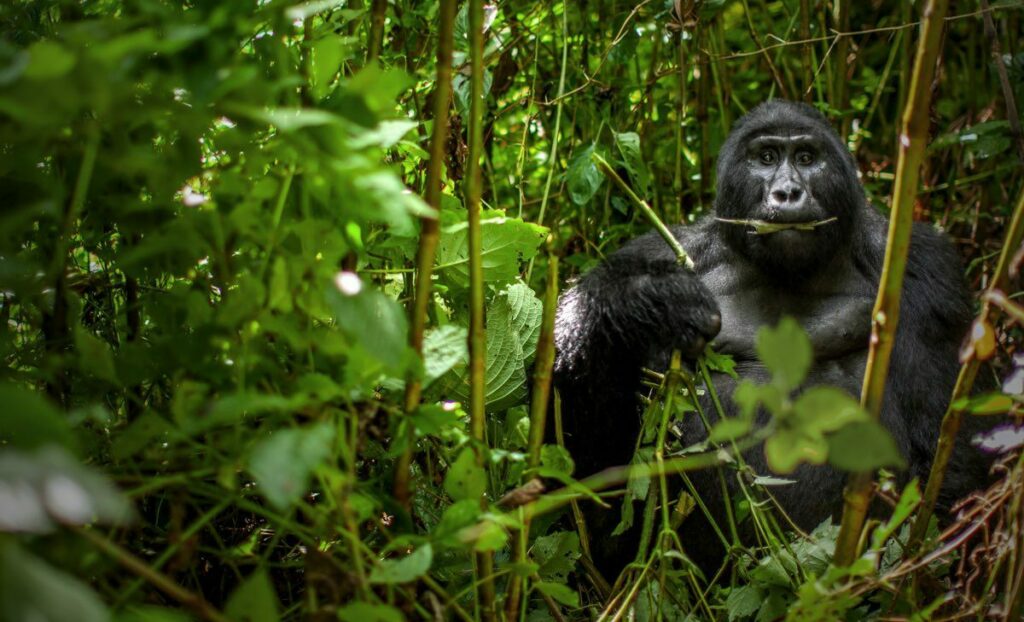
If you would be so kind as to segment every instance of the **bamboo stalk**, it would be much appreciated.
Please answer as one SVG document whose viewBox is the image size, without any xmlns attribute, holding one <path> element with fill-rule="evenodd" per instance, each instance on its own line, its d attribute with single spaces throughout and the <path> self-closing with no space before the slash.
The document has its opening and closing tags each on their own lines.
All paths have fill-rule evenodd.
<svg viewBox="0 0 1024 622">
<path fill-rule="evenodd" d="M 563 3 L 562 10 L 562 45 L 561 64 L 557 100 L 554 132 L 551 141 L 551 150 L 547 161 L 549 165 L 537 221 L 538 224 L 543 224 L 555 170 L 557 166 L 557 156 L 561 131 L 561 125 L 567 68 L 568 44 L 568 34 L 567 19 L 568 5 Z M 531 258 L 526 272 L 525 281 L 529 285 L 535 260 Z"/>
<path fill-rule="evenodd" d="M 943 20 L 948 8 L 948 0 L 929 0 L 922 13 L 922 27 L 908 101 L 903 114 L 896 177 L 886 250 L 878 294 L 872 314 L 872 333 L 861 398 L 862 404 L 871 417 L 877 420 L 880 415 L 888 370 L 899 318 L 900 300 L 912 230 L 914 201 L 918 191 L 920 170 L 924 157 L 929 122 L 928 113 L 931 97 L 930 91 L 937 59 L 939 55 Z M 835 563 L 843 567 L 852 563 L 858 554 L 857 547 L 869 504 L 873 474 L 865 472 L 851 475 L 844 493 L 845 505 L 835 551 Z"/>
<path fill-rule="evenodd" d="M 368 64 L 378 59 L 383 43 L 383 35 L 387 6 L 387 0 L 373 0 L 371 5 L 370 16 L 371 20 L 368 38 L 367 53 L 366 59 Z"/>
<path fill-rule="evenodd" d="M 542 321 L 537 345 L 530 408 L 530 428 L 527 455 L 528 473 L 540 466 L 541 450 L 544 442 L 548 405 L 550 401 L 552 374 L 555 355 L 554 340 L 554 327 L 558 301 L 558 257 L 554 250 L 552 240 L 548 239 L 548 265 Z M 514 563 L 525 563 L 532 515 L 524 510 L 522 514 L 522 529 L 516 533 L 513 547 Z M 518 573 L 512 573 L 506 595 L 506 620 L 516 620 L 521 598 L 522 578 Z"/>
<path fill-rule="evenodd" d="M 995 65 L 1005 103 L 1008 121 L 1017 149 L 1019 158 L 1024 159 L 1024 134 L 1022 130 L 1013 89 L 1010 83 L 1006 67 L 1003 58 L 1000 41 L 992 17 L 988 0 L 980 0 L 980 4 L 986 37 L 991 40 L 991 56 Z"/>
<path fill-rule="evenodd" d="M 970 356 L 961 367 L 949 406 L 943 418 L 934 459 L 918 513 L 912 527 L 907 549 L 913 553 L 923 540 L 928 524 L 940 491 L 964 412 L 952 406 L 961 398 L 969 395 L 981 363 L 972 350 Z M 1024 239 L 1024 188 L 1017 201 L 992 280 L 983 298 L 983 303 L 976 322 L 993 323 L 1000 312 L 997 292 L 1002 292 L 1009 283 L 1009 270 L 1014 255 Z"/>
<path fill-rule="evenodd" d="M 482 132 L 484 111 L 483 100 L 483 0 L 469 0 L 471 80 L 468 157 L 466 169 L 465 199 L 468 223 L 469 277 L 469 301 L 470 311 L 468 343 L 470 392 L 469 407 L 471 437 L 475 440 L 477 464 L 486 469 L 485 369 L 486 355 L 486 336 L 484 322 L 484 302 L 485 286 L 483 278 L 481 225 L 481 206 L 482 182 L 480 160 L 483 150 Z M 477 594 L 483 620 L 494 620 L 496 614 L 494 607 L 495 593 L 493 577 L 493 554 L 488 552 L 479 552 L 474 555 L 476 577 L 478 581 Z M 481 508 L 487 509 L 486 497 L 480 497 Z"/>
<path fill-rule="evenodd" d="M 434 110 L 430 157 L 428 162 L 424 194 L 426 202 L 437 210 L 441 210 L 441 180 L 444 169 L 444 158 L 449 129 L 448 116 L 452 91 L 452 63 L 454 44 L 454 25 L 456 0 L 441 0 L 438 19 L 439 23 L 434 100 Z M 421 231 L 417 257 L 417 271 L 409 337 L 409 344 L 421 357 L 428 309 L 431 298 L 432 273 L 439 236 L 439 219 L 434 217 L 423 217 L 421 221 Z M 409 508 L 409 478 L 415 440 L 411 422 L 407 422 L 406 445 L 396 467 L 394 486 L 394 496 L 404 507 Z M 405 412 L 408 417 L 418 406 L 423 392 L 420 378 L 411 377 L 407 380 L 404 399 Z"/>
</svg>

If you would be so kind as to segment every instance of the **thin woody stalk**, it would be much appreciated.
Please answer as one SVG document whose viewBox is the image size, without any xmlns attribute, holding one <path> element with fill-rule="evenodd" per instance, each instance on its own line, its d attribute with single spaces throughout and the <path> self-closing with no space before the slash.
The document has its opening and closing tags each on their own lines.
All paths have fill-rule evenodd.
<svg viewBox="0 0 1024 622">
<path fill-rule="evenodd" d="M 554 339 L 554 327 L 558 301 L 558 258 L 549 239 L 548 252 L 548 265 L 542 321 L 537 346 L 530 407 L 530 429 L 527 453 L 528 473 L 539 466 L 546 427 L 547 409 L 550 400 L 553 364 L 555 356 Z M 523 578 L 514 572 L 510 577 L 506 598 L 506 620 L 516 620 L 520 604 Z M 523 510 L 522 529 L 516 533 L 513 547 L 514 563 L 525 563 L 532 516 L 530 512 Z"/>
<path fill-rule="evenodd" d="M 448 115 L 452 90 L 452 66 L 455 8 L 456 0 L 441 0 L 439 18 L 439 32 L 434 100 L 434 121 L 424 194 L 426 202 L 435 209 L 441 210 L 441 180 L 444 169 L 444 151 L 449 131 Z M 409 340 L 409 345 L 421 355 L 431 293 L 433 267 L 439 236 L 439 223 L 436 217 L 423 217 L 421 221 L 421 231 L 417 259 L 417 270 Z M 394 490 L 395 498 L 406 508 L 409 504 L 409 485 L 410 469 L 414 446 L 414 437 L 411 422 L 407 421 L 407 443 L 396 467 Z M 404 404 L 406 415 L 411 414 L 420 403 L 422 388 L 420 378 L 410 378 L 406 385 Z"/>
<path fill-rule="evenodd" d="M 693 265 L 692 261 L 675 237 L 649 205 L 638 196 L 614 170 L 604 158 L 595 152 L 591 157 L 599 170 L 619 187 L 652 224 L 658 232 L 672 249 L 679 263 L 691 269 Z"/>
<path fill-rule="evenodd" d="M 948 8 L 948 0 L 930 0 L 923 9 L 921 33 L 911 81 L 909 97 L 903 114 L 896 177 L 886 250 L 877 299 L 872 314 L 872 332 L 861 397 L 862 404 L 871 417 L 877 420 L 881 411 L 887 375 L 899 317 L 901 294 L 912 230 L 914 201 L 918 191 L 920 171 L 928 135 L 928 113 L 931 97 L 930 90 L 939 53 L 944 16 Z M 873 472 L 851 474 L 844 494 L 845 504 L 835 552 L 835 563 L 840 566 L 847 566 L 857 558 L 857 547 L 869 504 Z"/>
<path fill-rule="evenodd" d="M 469 332 L 470 432 L 476 443 L 477 464 L 486 469 L 485 408 L 485 380 L 486 336 L 484 322 L 484 286 L 482 261 L 481 206 L 482 183 L 480 161 L 483 150 L 482 130 L 484 110 L 483 101 L 483 0 L 469 0 L 469 13 L 471 76 L 471 90 L 468 135 L 468 157 L 466 169 L 465 199 L 468 224 L 469 276 L 469 299 L 470 306 Z M 474 555 L 476 577 L 478 581 L 477 596 L 483 619 L 494 620 L 496 613 L 494 609 L 495 593 L 493 577 L 493 555 L 488 552 L 479 552 Z M 487 509 L 486 497 L 480 497 L 481 508 Z"/>
<path fill-rule="evenodd" d="M 387 6 L 387 0 L 373 0 L 371 7 L 370 18 L 371 19 L 368 37 L 367 56 L 367 63 L 375 61 L 379 56 L 383 43 L 383 35 Z"/>
<path fill-rule="evenodd" d="M 910 534 L 908 548 L 912 553 L 922 542 L 945 476 L 945 472 L 953 450 L 963 414 L 962 410 L 953 406 L 959 399 L 969 395 L 981 363 L 972 348 L 970 356 L 961 367 L 949 406 L 942 421 L 937 447 L 921 504 Z M 1024 240 L 1024 189 L 1022 189 L 1014 210 L 992 280 L 983 298 L 983 305 L 976 321 L 975 326 L 990 326 L 1000 311 L 996 302 L 1000 299 L 997 293 L 1005 289 L 1009 281 L 1009 270 L 1014 254 Z"/>
</svg>

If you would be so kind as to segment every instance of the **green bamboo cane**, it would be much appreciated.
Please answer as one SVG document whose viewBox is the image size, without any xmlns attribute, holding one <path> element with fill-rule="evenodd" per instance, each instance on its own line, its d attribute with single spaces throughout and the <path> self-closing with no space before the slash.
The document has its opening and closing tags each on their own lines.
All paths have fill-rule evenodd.
<svg viewBox="0 0 1024 622">
<path fill-rule="evenodd" d="M 424 194 L 426 202 L 437 210 L 441 209 L 441 180 L 444 169 L 444 155 L 449 131 L 448 114 L 452 91 L 452 65 L 456 0 L 441 0 L 439 15 L 439 26 L 433 123 L 430 157 L 427 168 Z M 421 231 L 417 259 L 417 268 L 414 301 L 411 313 L 409 344 L 421 356 L 431 292 L 433 266 L 439 237 L 439 222 L 437 217 L 423 217 L 421 221 Z M 408 509 L 410 468 L 415 442 L 411 422 L 407 422 L 406 445 L 396 467 L 394 486 L 394 497 Z M 418 406 L 421 398 L 422 387 L 420 378 L 409 378 L 406 385 L 404 404 L 406 415 L 410 415 Z"/>
<path fill-rule="evenodd" d="M 468 159 L 466 169 L 465 199 L 468 223 L 470 320 L 469 325 L 470 422 L 471 434 L 476 443 L 477 464 L 486 469 L 485 432 L 485 382 L 486 336 L 484 322 L 484 285 L 482 259 L 481 206 L 482 183 L 480 161 L 483 149 L 482 131 L 484 110 L 483 101 L 483 0 L 470 0 L 469 9 L 471 77 Z M 475 556 L 475 569 L 478 581 L 477 595 L 482 616 L 486 621 L 495 619 L 494 601 L 493 556 L 488 552 L 477 552 Z M 482 496 L 480 502 L 483 509 L 487 507 L 487 498 Z"/>
<path fill-rule="evenodd" d="M 913 210 L 928 133 L 928 113 L 931 96 L 930 90 L 939 53 L 943 20 L 948 8 L 948 0 L 929 0 L 923 11 L 921 31 L 908 100 L 903 113 L 895 184 L 886 251 L 878 294 L 872 314 L 872 333 L 861 398 L 862 404 L 871 417 L 877 420 L 880 416 L 887 375 L 899 317 L 900 300 L 913 222 Z M 835 551 L 835 563 L 841 566 L 850 565 L 858 555 L 857 547 L 869 504 L 873 472 L 851 474 L 844 493 L 845 505 Z"/>
<path fill-rule="evenodd" d="M 540 466 L 541 451 L 545 435 L 547 408 L 550 400 L 553 364 L 555 356 L 554 339 L 554 327 L 558 301 L 558 257 L 553 248 L 552 240 L 548 239 L 548 265 L 542 321 L 537 344 L 530 409 L 530 428 L 527 455 L 528 473 Z M 521 518 L 523 527 L 516 535 L 513 547 L 514 563 L 526 563 L 527 551 L 532 515 L 524 510 Z M 522 578 L 518 573 L 513 573 L 510 577 L 506 598 L 506 620 L 516 620 L 521 596 Z"/>
</svg>

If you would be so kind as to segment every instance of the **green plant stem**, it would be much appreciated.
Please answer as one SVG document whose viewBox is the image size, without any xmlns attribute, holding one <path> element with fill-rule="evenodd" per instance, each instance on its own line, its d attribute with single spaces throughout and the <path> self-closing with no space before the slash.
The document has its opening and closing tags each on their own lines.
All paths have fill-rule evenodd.
<svg viewBox="0 0 1024 622">
<path fill-rule="evenodd" d="M 69 527 L 72 531 L 88 541 L 128 570 L 151 584 L 169 597 L 187 607 L 202 619 L 212 622 L 231 622 L 226 617 L 201 596 L 182 587 L 123 548 L 91 529 L 79 527 Z"/>
<path fill-rule="evenodd" d="M 368 64 L 369 63 L 377 60 L 383 45 L 383 35 L 385 20 L 386 20 L 387 0 L 372 0 L 370 12 L 370 27 L 368 37 L 367 54 L 366 59 Z"/>
<path fill-rule="evenodd" d="M 660 464 L 653 462 L 611 467 L 577 482 L 594 493 L 619 485 L 625 484 L 630 478 L 645 477 L 659 477 L 663 474 L 674 475 L 726 464 L 735 460 L 735 453 L 744 451 L 764 441 L 765 435 L 757 433 L 737 443 L 734 450 L 721 449 L 714 451 L 667 459 Z M 550 512 L 565 506 L 573 500 L 592 497 L 580 492 L 575 487 L 556 490 L 523 507 L 529 509 L 533 517 Z"/>
<path fill-rule="evenodd" d="M 953 406 L 958 400 L 969 395 L 981 364 L 972 347 L 970 356 L 961 367 L 949 406 L 942 421 L 938 442 L 930 473 L 915 521 L 912 526 L 907 548 L 913 553 L 923 540 L 943 482 L 946 469 L 953 451 L 963 414 L 962 410 Z M 995 320 L 1000 310 L 997 303 L 999 295 L 1009 285 L 1009 269 L 1014 255 L 1024 239 L 1024 188 L 1018 198 L 1003 244 L 993 277 L 983 298 L 983 303 L 976 322 L 991 325 Z"/>
<path fill-rule="evenodd" d="M 896 177 L 886 250 L 878 294 L 872 314 L 872 332 L 861 397 L 862 404 L 870 416 L 876 420 L 880 417 L 887 375 L 899 317 L 901 294 L 912 230 L 914 202 L 918 190 L 920 171 L 928 135 L 930 91 L 937 59 L 939 55 L 944 16 L 948 8 L 948 0 L 929 0 L 923 11 L 921 36 L 915 61 L 909 98 L 903 115 Z M 850 565 L 858 555 L 857 546 L 870 501 L 873 473 L 865 472 L 851 475 L 844 493 L 845 504 L 835 552 L 835 563 L 840 566 Z"/>
<path fill-rule="evenodd" d="M 647 203 L 637 196 L 625 181 L 619 176 L 605 159 L 595 152 L 591 155 L 594 162 L 600 170 L 620 188 L 640 211 L 644 214 L 671 248 L 679 263 L 692 270 L 694 264 L 676 238 Z"/>
<path fill-rule="evenodd" d="M 441 207 L 441 182 L 444 169 L 444 156 L 449 130 L 448 115 L 452 90 L 452 62 L 454 39 L 455 0 L 441 0 L 440 6 L 434 101 L 434 122 L 431 139 L 430 159 L 428 163 L 424 193 L 427 204 L 439 211 Z M 433 267 L 439 238 L 439 214 L 435 217 L 421 218 L 421 231 L 418 250 L 415 290 L 410 322 L 409 345 L 421 357 L 431 295 Z M 413 426 L 406 418 L 405 446 L 396 466 L 394 486 L 395 499 L 404 507 L 409 508 L 409 490 L 410 470 L 415 442 Z M 418 407 L 422 393 L 421 378 L 409 377 L 406 384 L 404 399 L 404 409 L 407 417 Z"/>
<path fill-rule="evenodd" d="M 542 319 L 535 358 L 530 408 L 530 426 L 527 455 L 528 472 L 540 466 L 541 452 L 544 440 L 548 405 L 550 400 L 552 373 L 555 355 L 554 340 L 554 327 L 558 301 L 558 257 L 554 250 L 552 240 L 548 241 L 548 266 Z M 522 514 L 522 528 L 515 533 L 513 547 L 514 563 L 525 563 L 532 515 L 524 510 Z M 516 620 L 523 580 L 520 574 L 512 573 L 506 593 L 506 620 Z"/>
<path fill-rule="evenodd" d="M 470 312 L 468 337 L 470 394 L 470 431 L 475 443 L 477 464 L 486 469 L 485 367 L 486 357 L 486 337 L 484 321 L 484 304 L 485 286 L 483 278 L 481 225 L 481 179 L 480 159 L 483 153 L 483 140 L 482 133 L 484 110 L 483 91 L 483 0 L 470 0 L 468 9 L 469 17 L 471 72 L 471 87 L 465 201 L 468 214 L 469 290 L 469 302 Z M 479 582 L 477 592 L 479 606 L 484 620 L 494 620 L 496 615 L 494 608 L 495 594 L 493 575 L 493 553 L 478 551 L 475 555 L 475 571 Z M 487 507 L 487 497 L 482 495 L 480 502 L 483 509 Z"/>
<path fill-rule="evenodd" d="M 656 462 L 662 471 L 659 477 L 659 482 L 661 501 L 661 515 L 662 521 L 660 533 L 671 532 L 671 504 L 668 493 L 667 475 L 664 471 L 664 453 L 669 422 L 672 418 L 673 400 L 679 387 L 681 376 L 681 353 L 675 349 L 671 354 L 670 367 L 666 375 L 664 390 L 664 406 L 658 430 L 655 451 Z M 666 538 L 660 537 L 658 546 L 664 547 Z"/>
<path fill-rule="evenodd" d="M 70 344 L 69 323 L 68 314 L 69 310 L 66 265 L 69 243 L 76 220 L 83 209 L 92 179 L 100 143 L 100 130 L 91 122 L 86 129 L 87 140 L 70 200 L 64 213 L 57 234 L 50 272 L 50 280 L 53 284 L 53 310 L 44 314 L 44 334 L 47 353 L 59 361 Z M 69 385 L 64 363 L 60 362 L 57 370 L 53 372 L 56 377 L 46 379 L 46 393 L 62 406 L 67 406 L 69 395 Z"/>
</svg>

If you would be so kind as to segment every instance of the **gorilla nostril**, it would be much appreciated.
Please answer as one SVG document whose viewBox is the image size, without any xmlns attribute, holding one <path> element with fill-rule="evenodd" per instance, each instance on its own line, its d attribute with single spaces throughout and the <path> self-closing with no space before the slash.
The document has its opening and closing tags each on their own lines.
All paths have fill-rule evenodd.
<svg viewBox="0 0 1024 622">
<path fill-rule="evenodd" d="M 709 329 L 709 335 L 716 336 L 720 332 L 721 328 L 721 316 L 718 314 L 712 314 L 710 318 L 708 327 Z"/>
<path fill-rule="evenodd" d="M 793 188 L 790 192 L 790 200 L 794 202 L 799 201 L 803 194 L 801 189 L 797 187 L 798 188 Z"/>
<path fill-rule="evenodd" d="M 786 192 L 781 190 L 775 190 L 770 193 L 775 203 L 782 204 L 786 203 L 788 201 L 788 197 Z"/>
</svg>

